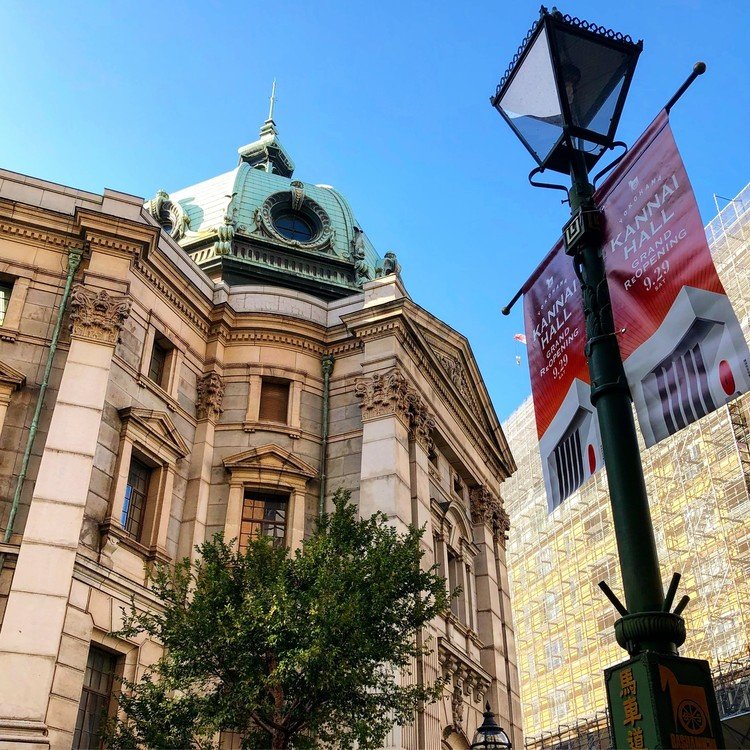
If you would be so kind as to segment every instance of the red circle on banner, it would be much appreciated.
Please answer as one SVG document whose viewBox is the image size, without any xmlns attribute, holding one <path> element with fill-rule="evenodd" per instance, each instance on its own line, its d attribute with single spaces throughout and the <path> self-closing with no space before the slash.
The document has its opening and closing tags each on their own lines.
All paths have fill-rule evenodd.
<svg viewBox="0 0 750 750">
<path fill-rule="evenodd" d="M 596 455 L 593 444 L 589 444 L 587 452 L 588 456 L 589 470 L 592 475 L 596 471 Z"/>
<path fill-rule="evenodd" d="M 719 377 L 722 388 L 727 395 L 733 395 L 735 392 L 735 382 L 731 367 L 727 360 L 722 360 L 719 364 Z"/>
</svg>

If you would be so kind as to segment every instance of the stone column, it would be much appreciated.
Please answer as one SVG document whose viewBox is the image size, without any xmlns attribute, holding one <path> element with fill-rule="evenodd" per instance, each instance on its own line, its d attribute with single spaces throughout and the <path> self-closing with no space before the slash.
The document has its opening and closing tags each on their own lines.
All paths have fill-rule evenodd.
<svg viewBox="0 0 750 750">
<path fill-rule="evenodd" d="M 222 412 L 222 403 L 225 389 L 222 377 L 214 370 L 203 375 L 198 382 L 197 423 L 194 445 L 188 477 L 185 505 L 178 546 L 178 560 L 188 556 L 193 560 L 196 555 L 195 546 L 200 544 L 205 540 L 214 448 L 215 426 Z"/>
<path fill-rule="evenodd" d="M 127 298 L 77 284 L 70 296 L 71 343 L 37 477 L 0 636 L 0 748 L 20 748 L 34 750 L 50 747 L 46 729 L 46 718 L 73 572 L 107 388 L 114 347 L 130 308 Z"/>
</svg>

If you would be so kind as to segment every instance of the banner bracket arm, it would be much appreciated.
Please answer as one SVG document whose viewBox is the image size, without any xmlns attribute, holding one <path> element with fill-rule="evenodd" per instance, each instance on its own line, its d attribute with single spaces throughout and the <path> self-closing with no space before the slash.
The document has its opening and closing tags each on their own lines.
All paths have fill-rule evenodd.
<svg viewBox="0 0 750 750">
<path fill-rule="evenodd" d="M 706 72 L 707 67 L 705 63 L 700 61 L 696 62 L 691 73 L 682 85 L 667 103 L 664 108 L 668 115 L 672 108 L 696 79 L 700 75 Z"/>
<path fill-rule="evenodd" d="M 523 286 L 516 293 L 509 303 L 501 309 L 501 313 L 505 316 L 509 315 L 511 310 L 515 304 L 521 296 L 523 292 Z"/>
</svg>

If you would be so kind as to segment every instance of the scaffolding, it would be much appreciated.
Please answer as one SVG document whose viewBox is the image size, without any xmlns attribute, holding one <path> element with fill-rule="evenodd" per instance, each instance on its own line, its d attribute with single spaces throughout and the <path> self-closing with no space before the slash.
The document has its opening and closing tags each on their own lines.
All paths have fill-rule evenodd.
<svg viewBox="0 0 750 750">
<path fill-rule="evenodd" d="M 717 662 L 712 668 L 712 676 L 727 748 L 745 748 L 750 744 L 750 655 L 745 655 L 731 660 Z M 603 710 L 588 718 L 580 720 L 572 724 L 561 724 L 554 730 L 544 732 L 534 737 L 527 737 L 525 741 L 525 750 L 611 750 L 612 736 L 608 713 Z"/>
<path fill-rule="evenodd" d="M 577 726 L 600 720 L 606 705 L 602 671 L 625 656 L 613 639 L 614 610 L 596 585 L 604 579 L 622 600 L 615 539 L 604 471 L 596 474 L 552 513 L 548 513 L 532 403 L 528 398 L 502 426 L 519 469 L 502 487 L 512 526 L 508 547 L 508 565 L 512 596 L 525 734 L 534 747 L 569 747 L 564 744 L 538 744 L 543 734 L 562 738 L 560 726 Z M 750 397 L 748 393 L 651 448 L 640 442 L 663 580 L 668 581 L 675 570 L 682 574 L 681 592 L 690 595 L 692 601 L 684 614 L 689 635 L 683 655 L 707 659 L 714 665 L 730 661 L 750 648 Z M 705 227 L 718 272 L 746 336 L 750 341 L 750 184 Z"/>
</svg>

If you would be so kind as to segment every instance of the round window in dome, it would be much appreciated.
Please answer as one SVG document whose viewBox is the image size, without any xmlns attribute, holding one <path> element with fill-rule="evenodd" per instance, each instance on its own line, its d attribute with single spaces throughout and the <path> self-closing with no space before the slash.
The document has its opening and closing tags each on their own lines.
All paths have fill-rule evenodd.
<svg viewBox="0 0 750 750">
<path fill-rule="evenodd" d="M 283 236 L 289 239 L 299 242 L 310 242 L 317 233 L 314 225 L 307 217 L 300 213 L 292 210 L 283 210 L 273 216 L 273 223 L 276 230 Z"/>
</svg>

